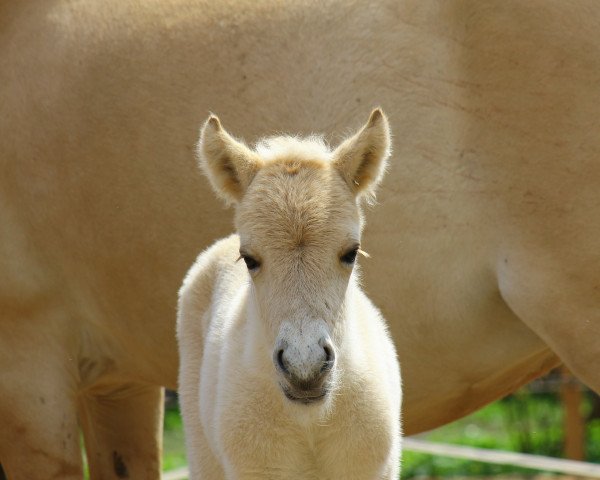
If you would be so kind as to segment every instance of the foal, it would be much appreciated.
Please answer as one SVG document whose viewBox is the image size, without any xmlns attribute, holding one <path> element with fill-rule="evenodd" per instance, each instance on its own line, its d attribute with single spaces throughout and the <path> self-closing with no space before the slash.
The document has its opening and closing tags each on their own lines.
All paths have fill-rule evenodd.
<svg viewBox="0 0 600 480">
<path fill-rule="evenodd" d="M 401 389 L 398 360 L 381 314 L 359 288 L 355 263 L 360 247 L 362 225 L 361 200 L 371 195 L 382 177 L 390 148 L 389 127 L 385 115 L 377 108 L 363 128 L 332 151 L 318 138 L 277 137 L 264 139 L 253 150 L 230 136 L 214 115 L 203 126 L 198 149 L 201 167 L 218 195 L 236 204 L 236 234 L 219 241 L 200 255 L 185 278 L 180 293 L 177 333 L 180 351 L 179 388 L 191 479 L 365 479 L 397 479 L 399 474 Z"/>
</svg>

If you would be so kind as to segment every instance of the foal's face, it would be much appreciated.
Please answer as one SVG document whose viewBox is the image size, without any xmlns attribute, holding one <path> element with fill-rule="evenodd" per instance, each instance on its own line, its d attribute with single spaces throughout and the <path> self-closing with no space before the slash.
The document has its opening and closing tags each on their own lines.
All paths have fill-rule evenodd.
<svg viewBox="0 0 600 480">
<path fill-rule="evenodd" d="M 340 174 L 327 162 L 288 159 L 272 161 L 258 172 L 239 205 L 236 216 L 236 226 L 241 239 L 240 256 L 245 261 L 251 278 L 253 301 L 265 329 L 265 335 L 272 347 L 273 362 L 280 386 L 289 400 L 303 404 L 317 403 L 326 397 L 335 377 L 336 355 L 343 337 L 345 313 L 344 309 L 346 292 L 360 244 L 361 221 L 356 198 Z"/>
<path fill-rule="evenodd" d="M 287 137 L 278 137 L 265 141 L 253 150 L 229 135 L 214 116 L 210 117 L 203 128 L 199 145 L 200 163 L 216 192 L 226 200 L 237 204 L 236 223 L 241 242 L 240 254 L 248 269 L 252 288 L 251 306 L 262 323 L 264 336 L 272 350 L 273 371 L 285 395 L 290 401 L 303 405 L 321 403 L 328 395 L 336 375 L 336 356 L 341 353 L 345 327 L 348 321 L 347 291 L 360 243 L 361 222 L 358 203 L 361 196 L 370 194 L 382 177 L 389 152 L 389 127 L 382 110 L 375 110 L 363 128 L 332 151 L 322 143 L 312 139 L 300 140 Z"/>
</svg>

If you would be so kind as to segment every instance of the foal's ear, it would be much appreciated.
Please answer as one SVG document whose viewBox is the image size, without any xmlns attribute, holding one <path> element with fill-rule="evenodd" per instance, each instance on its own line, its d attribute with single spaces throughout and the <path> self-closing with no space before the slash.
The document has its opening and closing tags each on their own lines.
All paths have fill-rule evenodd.
<svg viewBox="0 0 600 480">
<path fill-rule="evenodd" d="M 216 193 L 229 203 L 235 203 L 239 202 L 262 163 L 260 158 L 244 144 L 234 139 L 222 126 L 218 118 L 214 115 L 210 115 L 202 128 L 197 150 L 200 166 L 208 178 Z"/>
<path fill-rule="evenodd" d="M 391 145 L 389 126 L 386 116 L 381 109 L 377 108 L 371 114 L 367 123 L 357 133 L 340 144 L 333 153 L 333 164 L 340 172 L 356 196 L 373 194 L 376 187 L 382 179 L 390 152 L 390 143 Z"/>
</svg>

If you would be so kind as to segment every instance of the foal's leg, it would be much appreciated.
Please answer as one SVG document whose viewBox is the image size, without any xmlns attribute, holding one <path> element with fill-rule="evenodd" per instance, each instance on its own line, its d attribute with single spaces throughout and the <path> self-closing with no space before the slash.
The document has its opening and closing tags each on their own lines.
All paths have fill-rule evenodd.
<svg viewBox="0 0 600 480">
<path fill-rule="evenodd" d="M 82 469 L 75 401 L 77 371 L 75 358 L 68 346 L 70 342 L 67 322 L 60 312 L 53 312 L 48 308 L 43 308 L 37 313 L 32 305 L 26 309 L 16 308 L 14 304 L 0 305 L 1 318 L 0 323 L 0 460 L 7 477 L 13 480 L 26 480 L 48 478 L 78 480 L 82 478 Z"/>
<path fill-rule="evenodd" d="M 201 327 L 201 322 L 196 322 L 194 316 L 186 315 L 180 319 L 178 324 L 179 336 L 180 360 L 179 383 L 179 399 L 186 440 L 186 452 L 190 475 L 190 480 L 208 479 L 215 480 L 225 480 L 225 475 L 221 466 L 213 454 L 203 430 L 200 417 L 200 400 L 199 396 L 200 374 L 200 368 L 202 364 L 203 342 Z"/>
<path fill-rule="evenodd" d="M 79 404 L 81 420 L 89 465 L 91 479 L 160 479 L 161 465 L 162 431 L 164 390 L 158 386 L 136 383 L 129 383 L 103 388 L 101 392 L 86 393 L 81 395 Z"/>
</svg>

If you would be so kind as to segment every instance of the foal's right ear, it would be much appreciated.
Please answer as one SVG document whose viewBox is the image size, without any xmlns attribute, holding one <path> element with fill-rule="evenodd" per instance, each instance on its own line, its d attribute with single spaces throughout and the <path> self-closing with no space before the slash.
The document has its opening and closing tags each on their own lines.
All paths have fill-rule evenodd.
<svg viewBox="0 0 600 480">
<path fill-rule="evenodd" d="M 236 140 L 225 131 L 216 115 L 210 115 L 202 128 L 197 150 L 200 167 L 206 175 L 216 193 L 228 203 L 238 203 L 262 164 L 260 157 L 241 142 Z"/>
</svg>

